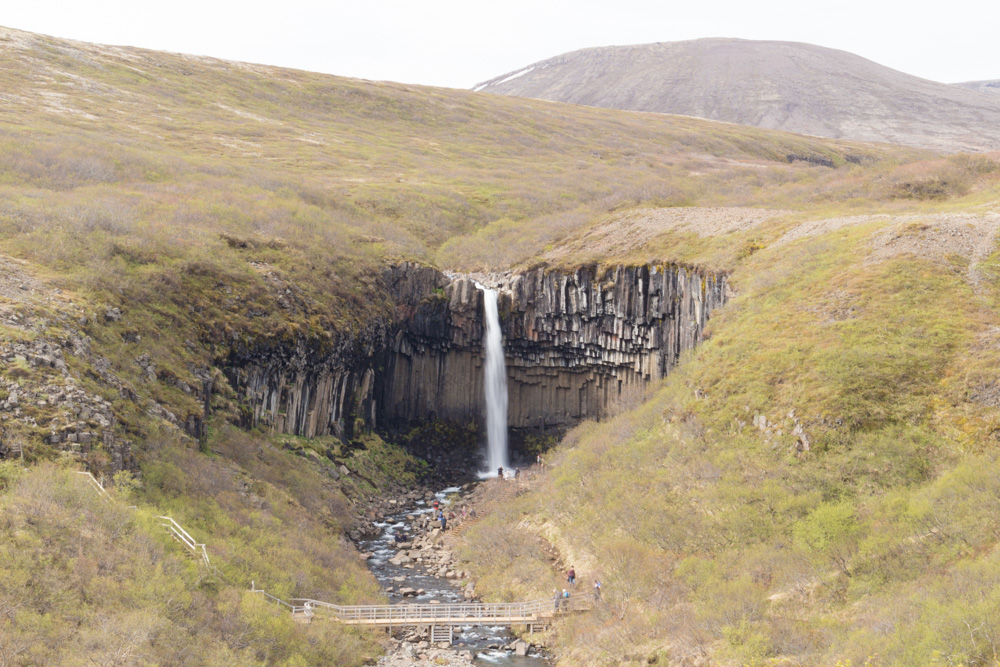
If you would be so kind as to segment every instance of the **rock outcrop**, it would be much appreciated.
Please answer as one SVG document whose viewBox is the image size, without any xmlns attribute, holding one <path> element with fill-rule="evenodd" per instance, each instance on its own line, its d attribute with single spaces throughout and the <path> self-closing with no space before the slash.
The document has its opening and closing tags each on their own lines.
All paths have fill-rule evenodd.
<svg viewBox="0 0 1000 667">
<path fill-rule="evenodd" d="M 511 427 L 542 428 L 567 425 L 586 418 L 600 418 L 632 388 L 666 376 L 682 354 L 698 342 L 711 311 L 726 302 L 725 276 L 703 274 L 680 266 L 615 267 L 604 272 L 588 266 L 571 273 L 537 269 L 522 274 L 483 277 L 500 292 L 499 306 L 506 354 L 509 399 L 508 420 Z M 470 278 L 459 277 L 428 297 L 398 329 L 388 353 L 380 384 L 379 413 L 383 423 L 404 423 L 436 418 L 462 422 L 481 418 L 484 409 L 481 342 L 484 329 L 482 295 Z"/>
<path fill-rule="evenodd" d="M 360 334 L 344 334 L 331 344 L 310 342 L 301 339 L 288 346 L 261 344 L 232 355 L 227 361 L 225 371 L 227 379 L 240 397 L 243 426 L 264 426 L 276 432 L 311 437 L 330 434 L 348 438 L 361 426 L 376 426 L 376 414 L 373 393 L 375 373 L 374 362 L 377 353 L 384 349 L 388 339 L 386 321 L 378 321 Z"/>
<path fill-rule="evenodd" d="M 484 421 L 482 335 L 484 330 L 482 293 L 469 276 L 449 276 L 429 267 L 405 264 L 387 270 L 380 285 L 396 307 L 359 334 L 344 335 L 332 343 L 269 347 L 245 351 L 228 359 L 226 374 L 242 400 L 246 425 L 264 425 L 277 431 L 307 436 L 331 434 L 348 437 L 358 427 L 402 427 L 427 420 L 442 419 L 465 424 Z M 573 272 L 538 269 L 518 274 L 479 276 L 498 292 L 508 371 L 509 423 L 511 427 L 542 428 L 567 425 L 586 418 L 600 418 L 633 389 L 667 375 L 685 351 L 698 344 L 711 311 L 726 302 L 726 277 L 674 265 L 657 266 L 620 266 L 606 270 L 586 266 Z"/>
</svg>

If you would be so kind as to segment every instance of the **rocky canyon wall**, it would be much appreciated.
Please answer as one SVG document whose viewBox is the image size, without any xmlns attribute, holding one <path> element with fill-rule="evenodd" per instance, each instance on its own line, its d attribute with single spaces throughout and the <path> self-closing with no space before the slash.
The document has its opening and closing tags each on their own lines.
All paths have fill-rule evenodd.
<svg viewBox="0 0 1000 667">
<path fill-rule="evenodd" d="M 343 335 L 338 343 L 318 348 L 305 343 L 246 351 L 227 360 L 227 377 L 241 398 L 245 425 L 261 425 L 280 432 L 309 436 L 330 434 L 348 436 L 359 427 L 401 428 L 430 419 L 444 419 L 464 424 L 484 422 L 483 371 L 483 295 L 468 276 L 449 276 L 429 267 L 403 264 L 387 270 L 381 284 L 396 308 L 359 334 Z M 543 428 L 565 426 L 586 418 L 599 418 L 634 388 L 666 376 L 684 352 L 698 343 L 711 311 L 725 303 L 727 293 L 725 275 L 704 273 L 674 265 L 658 266 L 621 266 L 606 270 L 586 266 L 573 272 L 537 269 L 517 274 L 479 276 L 481 281 L 498 290 L 508 374 L 510 427 Z"/>
<path fill-rule="evenodd" d="M 684 352 L 700 340 L 710 312 L 726 302 L 725 276 L 716 274 L 706 275 L 680 266 L 620 266 L 604 271 L 588 266 L 569 273 L 538 269 L 519 274 L 480 277 L 498 291 L 508 374 L 509 407 L 508 416 L 510 427 L 543 428 L 568 425 L 586 418 L 601 418 L 613 404 L 634 387 L 665 377 Z M 439 417 L 455 421 L 481 420 L 484 407 L 482 369 L 482 293 L 468 277 L 458 277 L 431 294 L 417 309 L 418 316 L 405 320 L 394 336 L 379 384 L 379 414 L 384 423 L 404 423 Z"/>
</svg>

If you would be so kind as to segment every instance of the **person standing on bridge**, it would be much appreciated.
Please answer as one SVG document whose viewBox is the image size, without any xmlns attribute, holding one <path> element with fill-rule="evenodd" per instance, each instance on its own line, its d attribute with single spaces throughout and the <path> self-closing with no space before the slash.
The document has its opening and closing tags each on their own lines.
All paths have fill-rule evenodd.
<svg viewBox="0 0 1000 667">
<path fill-rule="evenodd" d="M 575 569 L 572 565 L 567 574 L 567 580 L 570 585 L 573 586 L 575 585 L 576 575 Z"/>
<path fill-rule="evenodd" d="M 594 585 L 594 597 L 595 601 L 601 601 L 601 584 L 599 580 L 595 580 Z"/>
<path fill-rule="evenodd" d="M 562 605 L 563 611 L 568 611 L 569 607 L 570 593 L 565 589 L 563 589 L 562 594 Z"/>
</svg>

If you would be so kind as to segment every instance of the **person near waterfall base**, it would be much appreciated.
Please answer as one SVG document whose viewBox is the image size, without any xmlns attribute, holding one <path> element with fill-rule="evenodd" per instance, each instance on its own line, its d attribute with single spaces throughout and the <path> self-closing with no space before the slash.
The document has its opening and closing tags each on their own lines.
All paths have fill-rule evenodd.
<svg viewBox="0 0 1000 667">
<path fill-rule="evenodd" d="M 498 479 L 503 480 L 504 478 L 504 470 L 503 466 L 499 466 L 498 469 Z"/>
</svg>

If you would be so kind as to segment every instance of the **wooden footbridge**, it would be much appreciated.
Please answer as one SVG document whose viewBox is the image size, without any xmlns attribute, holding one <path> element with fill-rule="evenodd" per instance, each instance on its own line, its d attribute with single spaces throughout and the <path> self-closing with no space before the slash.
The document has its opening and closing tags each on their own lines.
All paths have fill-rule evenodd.
<svg viewBox="0 0 1000 667">
<path fill-rule="evenodd" d="M 592 594 L 572 595 L 568 598 L 547 598 L 525 602 L 499 603 L 363 605 L 344 606 L 311 599 L 297 598 L 287 602 L 253 587 L 253 592 L 291 613 L 296 622 L 309 623 L 316 618 L 327 618 L 341 624 L 391 630 L 408 627 L 427 628 L 433 642 L 453 642 L 455 627 L 526 625 L 530 633 L 544 630 L 556 616 L 593 609 L 595 599 Z"/>
<path fill-rule="evenodd" d="M 413 604 L 341 606 L 310 599 L 294 599 L 293 603 L 347 625 L 378 627 L 398 627 L 428 625 L 466 626 L 487 625 L 546 624 L 557 615 L 588 610 L 593 607 L 594 599 L 592 595 L 582 594 L 564 598 L 544 598 L 525 602 L 497 603 Z"/>
</svg>

